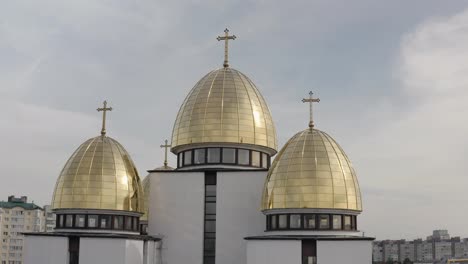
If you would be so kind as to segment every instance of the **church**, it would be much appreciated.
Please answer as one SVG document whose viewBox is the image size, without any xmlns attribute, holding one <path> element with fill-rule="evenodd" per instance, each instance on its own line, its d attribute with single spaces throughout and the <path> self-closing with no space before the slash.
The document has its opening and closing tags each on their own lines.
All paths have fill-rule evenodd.
<svg viewBox="0 0 468 264">
<path fill-rule="evenodd" d="M 363 209 L 358 179 L 350 160 L 338 143 L 329 134 L 316 128 L 312 113 L 312 104 L 321 101 L 311 95 L 301 101 L 310 104 L 310 119 L 304 130 L 292 136 L 283 147 L 278 147 L 276 129 L 267 103 L 253 81 L 243 73 L 230 67 L 228 59 L 228 42 L 237 38 L 226 29 L 217 39 L 225 43 L 224 66 L 209 72 L 196 83 L 184 100 L 175 119 L 171 140 L 160 147 L 166 148 L 166 158 L 163 166 L 153 170 L 142 181 L 130 156 L 121 143 L 106 134 L 106 113 L 112 110 L 105 101 L 102 108 L 97 109 L 103 113 L 101 134 L 82 143 L 69 158 L 59 176 L 52 197 L 52 207 L 58 219 L 53 233 L 25 233 L 24 264 L 30 264 L 223 264 L 336 264 L 340 263 L 363 264 L 372 262 L 372 237 L 364 237 L 357 220 Z M 174 168 L 167 165 L 168 148 L 178 159 Z"/>
</svg>

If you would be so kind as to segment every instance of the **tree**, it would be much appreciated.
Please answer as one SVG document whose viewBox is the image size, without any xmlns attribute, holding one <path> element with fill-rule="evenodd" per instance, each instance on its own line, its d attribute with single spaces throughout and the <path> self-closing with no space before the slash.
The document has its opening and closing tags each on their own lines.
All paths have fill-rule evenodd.
<svg viewBox="0 0 468 264">
<path fill-rule="evenodd" d="M 413 262 L 408 258 L 406 258 L 403 263 L 404 264 L 413 264 Z"/>
</svg>

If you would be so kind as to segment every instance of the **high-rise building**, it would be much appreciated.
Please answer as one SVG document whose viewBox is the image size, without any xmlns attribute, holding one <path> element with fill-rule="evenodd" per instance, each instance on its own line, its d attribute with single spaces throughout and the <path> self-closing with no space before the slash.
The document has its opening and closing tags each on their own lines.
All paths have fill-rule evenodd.
<svg viewBox="0 0 468 264">
<path fill-rule="evenodd" d="M 53 214 L 52 207 L 49 205 L 45 205 L 44 208 L 45 217 L 44 226 L 45 224 L 44 228 L 45 232 L 51 232 L 54 230 L 56 223 L 56 216 L 54 212 Z"/>
<path fill-rule="evenodd" d="M 453 258 L 457 259 L 464 258 L 468 258 L 468 239 L 461 240 L 460 237 L 451 237 L 446 230 L 435 230 L 431 236 L 428 236 L 426 240 L 418 239 L 412 241 L 398 240 L 393 240 L 375 241 L 373 244 L 373 263 L 384 263 L 389 260 L 402 262 L 406 259 L 415 262 L 420 262 L 429 263 L 447 260 Z"/>
<path fill-rule="evenodd" d="M 35 204 L 27 202 L 27 197 L 23 196 L 19 198 L 15 198 L 14 196 L 9 196 L 7 201 L 0 201 L 0 264 L 22 264 L 23 254 L 23 232 L 41 232 L 45 230 L 44 225 L 45 221 L 43 209 Z"/>
<path fill-rule="evenodd" d="M 432 237 L 431 235 L 432 240 L 437 241 L 445 241 L 450 240 L 450 236 L 448 232 L 448 230 L 434 230 L 433 233 Z"/>
</svg>

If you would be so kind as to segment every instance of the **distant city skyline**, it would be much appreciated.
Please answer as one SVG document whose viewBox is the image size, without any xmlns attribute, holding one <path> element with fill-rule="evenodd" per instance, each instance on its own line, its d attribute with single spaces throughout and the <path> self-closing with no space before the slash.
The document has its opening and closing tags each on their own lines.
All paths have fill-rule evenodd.
<svg viewBox="0 0 468 264">
<path fill-rule="evenodd" d="M 96 110 L 105 99 L 115 109 L 108 114 L 107 134 L 121 142 L 133 157 L 142 179 L 147 175 L 146 171 L 163 165 L 165 151 L 158 146 L 170 139 L 177 112 L 185 97 L 194 84 L 213 68 L 223 67 L 223 46 L 215 39 L 227 27 L 238 37 L 231 45 L 230 65 L 249 76 L 257 85 L 268 103 L 276 126 L 280 147 L 295 133 L 306 128 L 309 121 L 308 107 L 300 102 L 312 89 L 321 102 L 314 107 L 316 128 L 329 132 L 345 150 L 357 171 L 363 199 L 363 210 L 358 227 L 378 239 L 419 238 L 435 229 L 447 229 L 461 237 L 468 237 L 464 221 L 468 214 L 462 210 L 468 201 L 464 194 L 468 181 L 465 175 L 467 170 L 468 131 L 466 101 L 468 95 L 468 3 L 464 1 L 403 1 L 379 2 L 368 0 L 350 1 L 298 1 L 282 2 L 255 0 L 240 3 L 236 1 L 172 1 L 167 3 L 145 0 L 139 2 L 92 0 L 65 2 L 56 0 L 34 1 L 5 1 L 0 9 L 0 116 L 1 145 L 0 154 L 3 179 L 0 189 L 0 197 L 11 195 L 26 195 L 40 205 L 50 204 L 55 183 L 63 166 L 72 153 L 84 140 L 101 134 L 101 116 Z M 169 165 L 175 166 L 175 156 L 169 155 Z"/>
<path fill-rule="evenodd" d="M 468 255 L 468 238 L 462 238 L 455 236 L 450 236 L 448 230 L 433 230 L 432 234 L 425 239 L 409 240 L 402 239 L 398 240 L 389 240 L 373 241 L 373 260 L 375 264 L 385 263 L 389 260 L 403 262 L 407 260 L 418 263 L 418 262 L 429 263 L 446 263 L 447 259 L 467 259 Z"/>
</svg>

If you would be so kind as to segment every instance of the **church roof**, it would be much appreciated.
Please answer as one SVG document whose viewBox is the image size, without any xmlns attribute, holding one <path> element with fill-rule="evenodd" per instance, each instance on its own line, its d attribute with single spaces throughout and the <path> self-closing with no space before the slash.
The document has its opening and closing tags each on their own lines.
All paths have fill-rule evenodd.
<svg viewBox="0 0 468 264">
<path fill-rule="evenodd" d="M 263 193 L 262 210 L 300 208 L 325 209 L 340 209 L 362 211 L 361 196 L 356 174 L 349 159 L 343 150 L 332 137 L 326 133 L 316 129 L 309 128 L 298 133 L 290 139 L 280 151 L 269 171 Z"/>
<path fill-rule="evenodd" d="M 272 155 L 277 153 L 277 139 L 275 127 L 268 107 L 265 100 L 253 82 L 245 75 L 239 71 L 229 67 L 225 67 L 210 72 L 201 79 L 191 90 L 181 106 L 174 125 L 172 136 L 172 152 L 177 153 L 180 148 L 191 144 L 218 143 L 226 143 L 246 145 L 254 145 L 263 147 Z"/>
<path fill-rule="evenodd" d="M 52 207 L 55 209 L 94 209 L 117 210 L 136 212 L 143 212 L 143 193 L 137 170 L 129 154 L 119 142 L 107 136 L 103 135 L 88 140 L 78 147 L 78 148 L 69 159 L 63 169 L 57 181 L 52 201 Z"/>
</svg>

